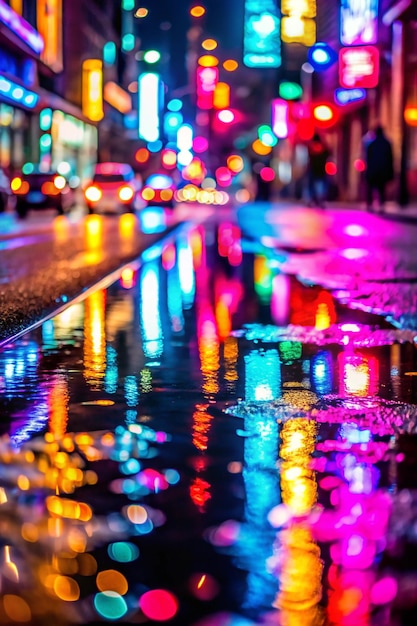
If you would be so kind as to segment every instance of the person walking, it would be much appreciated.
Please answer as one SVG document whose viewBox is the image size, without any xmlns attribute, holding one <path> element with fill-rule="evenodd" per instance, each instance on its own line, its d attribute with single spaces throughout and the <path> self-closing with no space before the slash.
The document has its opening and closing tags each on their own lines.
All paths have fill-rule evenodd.
<svg viewBox="0 0 417 626">
<path fill-rule="evenodd" d="M 315 133 L 308 144 L 308 185 L 310 205 L 315 205 L 319 207 L 324 207 L 327 194 L 327 183 L 326 164 L 330 154 L 329 150 L 317 132 Z"/>
<path fill-rule="evenodd" d="M 378 196 L 379 207 L 382 211 L 386 198 L 386 185 L 394 178 L 393 159 L 393 155 L 391 143 L 385 135 L 382 126 L 378 125 L 375 130 L 375 137 L 366 144 L 366 174 L 365 174 L 367 189 L 367 195 L 366 199 L 367 209 L 372 211 L 375 191 L 376 191 Z"/>
</svg>

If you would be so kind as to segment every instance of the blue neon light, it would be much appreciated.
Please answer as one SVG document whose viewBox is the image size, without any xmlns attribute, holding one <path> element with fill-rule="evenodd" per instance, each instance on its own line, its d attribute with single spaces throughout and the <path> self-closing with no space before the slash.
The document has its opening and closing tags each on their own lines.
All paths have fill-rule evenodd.
<svg viewBox="0 0 417 626">
<path fill-rule="evenodd" d="M 243 62 L 248 67 L 280 67 L 281 61 L 280 17 L 276 4 L 273 0 L 246 0 L 245 5 L 245 17 L 244 40 Z"/>
<path fill-rule="evenodd" d="M 322 42 L 318 42 L 310 47 L 308 53 L 308 61 L 317 72 L 323 71 L 327 69 L 336 62 L 338 58 L 336 52 L 326 43 Z"/>
<path fill-rule="evenodd" d="M 0 99 L 5 100 L 13 104 L 18 104 L 29 109 L 33 109 L 36 105 L 39 99 L 38 94 L 18 85 L 12 81 L 6 78 L 0 73 Z"/>
<path fill-rule="evenodd" d="M 367 93 L 365 89 L 361 88 L 347 89 L 337 88 L 334 94 L 334 98 L 336 103 L 343 106 L 354 102 L 358 102 L 363 101 L 366 97 Z"/>
</svg>

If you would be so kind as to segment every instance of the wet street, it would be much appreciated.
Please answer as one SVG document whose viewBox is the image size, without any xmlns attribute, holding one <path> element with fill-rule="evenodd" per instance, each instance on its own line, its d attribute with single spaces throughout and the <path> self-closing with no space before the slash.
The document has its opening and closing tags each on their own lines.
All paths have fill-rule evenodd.
<svg viewBox="0 0 417 626">
<path fill-rule="evenodd" d="M 324 211 L 284 205 L 280 210 L 261 204 L 207 212 L 197 220 L 177 207 L 169 223 L 132 226 L 130 214 L 114 221 L 86 219 L 72 226 L 59 217 L 49 234 L 26 233 L 22 247 L 13 236 L 2 241 L 1 307 L 0 396 L 0 568 L 1 584 L 0 623 L 66 626 L 111 622 L 121 624 L 167 623 L 176 626 L 218 626 L 415 625 L 417 614 L 417 489 L 416 226 L 358 211 Z M 47 293 L 62 294 L 53 317 Z M 19 293 L 12 316 L 7 314 L 15 290 Z M 18 290 L 30 274 L 30 287 Z"/>
</svg>

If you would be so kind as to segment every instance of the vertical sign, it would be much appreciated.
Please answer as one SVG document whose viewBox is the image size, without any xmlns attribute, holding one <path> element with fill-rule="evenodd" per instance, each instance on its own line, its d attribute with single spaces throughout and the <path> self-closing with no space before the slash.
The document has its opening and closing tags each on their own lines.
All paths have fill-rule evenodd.
<svg viewBox="0 0 417 626">
<path fill-rule="evenodd" d="M 43 62 L 56 72 L 60 72 L 63 68 L 62 33 L 62 0 L 37 0 L 37 27 L 44 40 L 44 48 L 41 54 L 41 58 Z"/>
<path fill-rule="evenodd" d="M 288 137 L 289 127 L 289 106 L 287 101 L 279 98 L 272 101 L 272 129 L 274 133 L 277 137 L 282 139 Z"/>
<path fill-rule="evenodd" d="M 82 110 L 85 116 L 94 121 L 99 121 L 104 117 L 103 104 L 103 78 L 102 61 L 98 59 L 88 59 L 83 62 L 82 69 Z"/>
<path fill-rule="evenodd" d="M 340 39 L 342 44 L 346 46 L 355 45 L 364 45 L 377 43 L 378 35 L 378 0 L 362 0 L 359 2 L 356 0 L 341 0 L 340 21 Z"/>
<path fill-rule="evenodd" d="M 279 67 L 281 63 L 280 22 L 280 15 L 278 9 L 274 0 L 245 0 L 245 16 L 243 62 L 248 67 Z"/>
<path fill-rule="evenodd" d="M 160 79 L 158 73 L 144 73 L 139 76 L 138 87 L 139 105 L 138 103 L 139 126 L 139 136 L 150 143 L 158 140 L 160 136 L 160 123 L 159 119 L 160 101 Z"/>
<path fill-rule="evenodd" d="M 281 9 L 283 15 L 281 27 L 281 37 L 283 42 L 290 43 L 299 43 L 306 46 L 312 46 L 316 41 L 316 24 L 314 19 L 316 16 L 316 0 L 282 0 Z"/>
</svg>

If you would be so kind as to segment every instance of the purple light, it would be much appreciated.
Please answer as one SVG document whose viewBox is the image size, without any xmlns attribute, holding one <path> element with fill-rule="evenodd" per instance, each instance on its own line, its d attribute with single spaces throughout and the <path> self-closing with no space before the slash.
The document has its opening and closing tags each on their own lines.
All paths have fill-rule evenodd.
<svg viewBox="0 0 417 626">
<path fill-rule="evenodd" d="M 363 235 L 367 235 L 368 233 L 366 229 L 360 225 L 356 224 L 350 224 L 345 227 L 344 232 L 346 234 L 353 237 L 358 237 Z"/>
<path fill-rule="evenodd" d="M 0 0 L 0 22 L 4 24 L 20 37 L 21 40 L 25 43 L 35 52 L 39 54 L 44 50 L 44 41 L 41 35 L 25 20 L 14 11 L 2 0 Z"/>
</svg>

